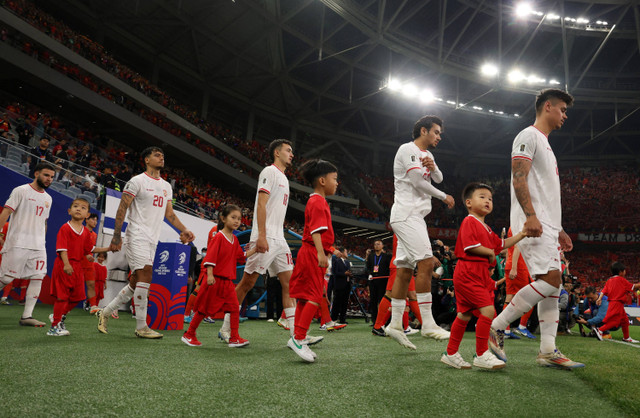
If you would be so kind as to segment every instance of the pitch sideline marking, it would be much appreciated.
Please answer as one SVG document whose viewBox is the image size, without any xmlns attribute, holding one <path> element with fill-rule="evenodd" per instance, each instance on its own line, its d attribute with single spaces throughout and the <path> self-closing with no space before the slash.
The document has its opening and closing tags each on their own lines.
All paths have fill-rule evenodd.
<svg viewBox="0 0 640 418">
<path fill-rule="evenodd" d="M 610 339 L 606 339 L 603 341 L 607 341 L 622 344 L 630 346 L 636 348 L 640 349 L 640 345 L 636 343 L 631 343 L 623 341 L 616 340 Z"/>
</svg>

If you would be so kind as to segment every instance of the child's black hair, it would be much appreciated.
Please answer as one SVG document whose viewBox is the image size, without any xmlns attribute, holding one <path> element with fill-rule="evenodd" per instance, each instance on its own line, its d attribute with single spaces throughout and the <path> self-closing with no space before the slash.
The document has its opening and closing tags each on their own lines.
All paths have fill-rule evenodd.
<svg viewBox="0 0 640 418">
<path fill-rule="evenodd" d="M 218 231 L 221 232 L 224 228 L 224 223 L 222 219 L 223 217 L 226 218 L 231 212 L 236 211 L 237 211 L 241 212 L 241 208 L 236 205 L 232 204 L 228 204 L 223 207 L 220 211 L 218 215 Z"/>
<path fill-rule="evenodd" d="M 96 254 L 96 260 L 99 255 L 103 255 L 106 261 L 108 257 L 108 253 L 106 252 L 101 252 Z"/>
<path fill-rule="evenodd" d="M 98 217 L 99 216 L 95 213 L 91 213 L 87 218 L 87 219 L 91 219 L 93 218 L 97 219 Z"/>
<path fill-rule="evenodd" d="M 462 196 L 463 202 L 467 200 L 467 199 L 471 199 L 472 196 L 475 191 L 481 189 L 485 189 L 489 191 L 493 194 L 494 191 L 492 187 L 486 184 L 478 182 L 474 182 L 467 184 L 463 190 Z"/>
<path fill-rule="evenodd" d="M 328 161 L 320 159 L 313 159 L 304 163 L 299 169 L 300 172 L 304 179 L 313 187 L 315 187 L 315 183 L 317 179 L 326 175 L 330 173 L 337 173 L 338 171 L 337 167 L 332 163 Z"/>
<path fill-rule="evenodd" d="M 614 276 L 616 276 L 626 270 L 626 266 L 621 262 L 617 261 L 611 265 L 611 271 Z"/>
<path fill-rule="evenodd" d="M 71 208 L 76 201 L 81 201 L 86 203 L 87 204 L 87 208 L 90 208 L 90 203 L 86 198 L 82 197 L 76 197 L 71 203 L 69 208 Z"/>
</svg>

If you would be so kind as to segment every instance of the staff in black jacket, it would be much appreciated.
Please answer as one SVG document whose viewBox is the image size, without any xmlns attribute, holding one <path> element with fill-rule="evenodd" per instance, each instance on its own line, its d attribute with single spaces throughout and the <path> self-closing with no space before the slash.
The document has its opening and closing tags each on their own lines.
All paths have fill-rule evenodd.
<svg viewBox="0 0 640 418">
<path fill-rule="evenodd" d="M 391 254 L 385 253 L 383 244 L 381 240 L 374 241 L 374 249 L 368 255 L 366 261 L 366 270 L 369 277 L 369 282 L 370 298 L 369 309 L 373 323 L 376 322 L 378 306 L 385 293 L 388 279 L 390 274 L 389 267 L 391 259 Z"/>
</svg>

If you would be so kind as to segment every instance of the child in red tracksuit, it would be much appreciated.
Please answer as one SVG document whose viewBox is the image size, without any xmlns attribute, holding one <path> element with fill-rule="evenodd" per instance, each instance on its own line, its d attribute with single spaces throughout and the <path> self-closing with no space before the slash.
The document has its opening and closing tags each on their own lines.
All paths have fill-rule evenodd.
<svg viewBox="0 0 640 418">
<path fill-rule="evenodd" d="M 605 286 L 596 302 L 599 307 L 601 305 L 603 296 L 607 296 L 609 301 L 607 312 L 601 327 L 595 328 L 595 332 L 598 339 L 602 341 L 603 332 L 614 328 L 621 327 L 623 331 L 623 341 L 627 342 L 638 343 L 639 341 L 630 338 L 629 329 L 629 320 L 624 308 L 624 305 L 627 299 L 628 292 L 636 290 L 640 288 L 640 283 L 632 284 L 624 277 L 627 273 L 626 268 L 621 262 L 613 262 L 611 269 L 613 276 L 607 280 Z"/>
<path fill-rule="evenodd" d="M 325 282 L 324 277 L 334 239 L 330 210 L 325 197 L 335 194 L 338 185 L 337 176 L 337 168 L 330 162 L 323 160 L 309 160 L 299 168 L 305 180 L 314 187 L 314 192 L 310 196 L 305 209 L 305 220 L 302 243 L 290 281 L 290 298 L 297 298 L 294 333 L 286 345 L 305 361 L 313 363 L 318 356 L 308 348 L 307 332 L 318 308 L 322 304 Z"/>
<path fill-rule="evenodd" d="M 480 183 L 470 183 L 464 189 L 462 196 L 469 213 L 460 226 L 455 247 L 455 254 L 458 259 L 454 272 L 453 281 L 456 295 L 457 315 L 452 325 L 450 338 L 446 351 L 442 354 L 441 361 L 449 366 L 460 369 L 470 369 L 471 365 L 463 359 L 458 350 L 468 322 L 474 315 L 478 316 L 476 331 L 476 352 L 473 363 L 477 368 L 496 369 L 505 367 L 505 362 L 497 358 L 488 348 L 488 340 L 492 321 L 495 315 L 494 301 L 495 283 L 491 278 L 490 268 L 496 264 L 496 256 L 504 249 L 514 245 L 526 236 L 523 231 L 505 240 L 494 233 L 484 222 L 485 216 L 491 213 L 493 208 L 492 196 L 494 191 L 490 186 Z"/>
<path fill-rule="evenodd" d="M 218 232 L 209 242 L 203 265 L 206 269 L 207 279 L 203 280 L 194 305 L 194 314 L 188 329 L 184 334 L 181 340 L 189 346 L 198 346 L 202 345 L 196 336 L 196 330 L 204 318 L 222 312 L 230 314 L 231 335 L 229 339 L 229 347 L 242 347 L 248 345 L 249 341 L 240 337 L 238 332 L 239 324 L 239 305 L 233 281 L 236 277 L 236 270 L 237 264 L 245 264 L 246 258 L 255 253 L 255 248 L 245 253 L 240 246 L 238 239 L 233 233 L 240 225 L 242 221 L 241 209 L 235 205 L 226 205 L 219 214 Z"/>
</svg>

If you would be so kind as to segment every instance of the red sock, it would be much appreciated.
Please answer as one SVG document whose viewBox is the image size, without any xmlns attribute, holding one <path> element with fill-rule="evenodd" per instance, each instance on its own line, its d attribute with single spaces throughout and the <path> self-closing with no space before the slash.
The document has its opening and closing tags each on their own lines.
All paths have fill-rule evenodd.
<svg viewBox="0 0 640 418">
<path fill-rule="evenodd" d="M 204 315 L 198 312 L 195 312 L 191 321 L 188 329 L 185 334 L 189 335 L 190 336 L 196 336 L 196 330 L 202 321 L 205 317 Z"/>
<path fill-rule="evenodd" d="M 79 302 L 68 302 L 67 306 L 65 310 L 64 315 L 68 314 L 77 304 Z"/>
<path fill-rule="evenodd" d="M 58 325 L 66 311 L 68 303 L 67 301 L 62 301 L 56 300 L 54 304 L 53 311 L 53 315 L 52 328 Z"/>
<path fill-rule="evenodd" d="M 231 331 L 230 335 L 231 339 L 235 339 L 239 338 L 239 332 L 238 334 L 239 324 L 239 309 L 234 309 L 230 314 L 230 327 Z"/>
<path fill-rule="evenodd" d="M 421 324 L 422 324 L 422 320 L 420 311 L 419 306 L 417 300 L 409 300 L 409 306 L 411 311 Z"/>
<path fill-rule="evenodd" d="M 528 321 L 533 312 L 533 308 L 530 310 L 525 314 L 521 317 L 520 324 L 522 326 L 527 327 Z"/>
<path fill-rule="evenodd" d="M 625 314 L 624 318 L 622 320 L 621 326 L 623 333 L 623 337 L 624 339 L 628 339 L 630 338 L 629 329 L 629 322 Z"/>
<path fill-rule="evenodd" d="M 3 288 L 3 292 L 2 297 L 8 297 L 13 287 L 11 282 Z"/>
<path fill-rule="evenodd" d="M 303 304 L 301 309 L 297 309 L 301 306 L 300 302 L 296 311 L 295 318 L 294 338 L 297 340 L 301 340 L 305 339 L 312 320 L 318 308 L 318 306 L 312 303 L 306 302 L 308 303 Z"/>
<path fill-rule="evenodd" d="M 97 306 L 97 297 L 95 296 L 90 298 L 89 299 L 89 305 L 92 306 Z"/>
<path fill-rule="evenodd" d="M 194 305 L 197 298 L 197 292 L 194 291 L 189 297 L 187 303 L 185 310 L 185 315 L 190 316 L 193 309 L 193 305 Z"/>
<path fill-rule="evenodd" d="M 332 321 L 329 308 L 328 301 L 325 297 L 323 297 L 320 302 L 320 306 L 321 318 L 322 324 L 324 324 Z"/>
<path fill-rule="evenodd" d="M 459 351 L 458 350 L 466 329 L 468 322 L 456 317 L 451 327 L 449 341 L 447 347 L 447 355 L 452 355 Z"/>
<path fill-rule="evenodd" d="M 390 299 L 386 296 L 384 296 L 381 301 L 379 305 L 378 310 L 376 321 L 374 328 L 378 329 L 385 325 L 388 321 L 391 315 L 390 307 L 391 309 L 391 303 Z"/>
<path fill-rule="evenodd" d="M 476 355 L 480 356 L 485 353 L 488 349 L 488 340 L 492 321 L 493 320 L 483 315 L 479 315 L 476 327 Z"/>
<path fill-rule="evenodd" d="M 403 320 L 403 330 L 406 330 L 409 325 L 409 317 L 408 312 L 406 309 L 404 312 L 402 322 Z"/>
</svg>

